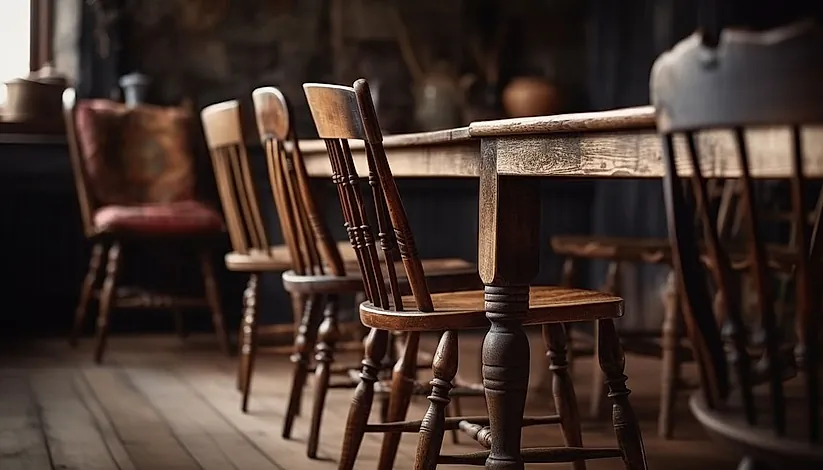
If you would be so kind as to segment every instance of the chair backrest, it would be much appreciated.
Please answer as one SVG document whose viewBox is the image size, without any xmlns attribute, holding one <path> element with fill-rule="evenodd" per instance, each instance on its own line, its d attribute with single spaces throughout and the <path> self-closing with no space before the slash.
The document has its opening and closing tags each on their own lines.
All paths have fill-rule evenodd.
<svg viewBox="0 0 823 470">
<path fill-rule="evenodd" d="M 394 264 L 399 252 L 418 311 L 433 312 L 431 297 L 409 223 L 382 144 L 382 136 L 367 81 L 360 79 L 351 87 L 309 83 L 303 86 L 319 136 L 325 141 L 330 159 L 334 182 L 337 186 L 343 212 L 346 230 L 357 255 L 368 299 L 376 306 L 385 309 L 404 310 Z M 365 141 L 365 151 L 369 168 L 368 181 L 373 211 L 367 203 L 365 191 L 361 191 L 361 184 L 348 143 L 349 139 Z M 383 256 L 378 255 L 375 241 L 379 241 Z"/>
<path fill-rule="evenodd" d="M 189 200 L 195 198 L 195 180 L 194 155 L 191 148 L 192 114 L 186 107 L 167 107 L 144 104 L 129 106 L 119 102 L 101 99 L 76 100 L 75 89 L 66 89 L 63 94 L 63 110 L 70 156 L 86 236 L 94 234 L 93 213 L 98 207 L 111 204 L 126 205 L 161 203 Z"/>
<path fill-rule="evenodd" d="M 239 102 L 235 100 L 210 105 L 201 111 L 201 119 L 207 144 L 211 158 L 216 181 L 232 245 L 234 251 L 243 254 L 248 254 L 253 250 L 264 255 L 270 253 L 270 237 L 260 210 L 254 177 L 243 136 Z"/>
<path fill-rule="evenodd" d="M 700 369 L 702 390 L 708 407 L 721 408 L 728 404 L 731 396 L 740 396 L 747 421 L 753 425 L 764 412 L 772 415 L 769 423 L 779 436 L 787 431 L 784 377 L 798 365 L 803 371 L 809 420 L 804 427 L 813 441 L 820 438 L 820 295 L 821 283 L 819 211 L 813 227 L 806 223 L 809 206 L 803 194 L 808 184 L 803 172 L 811 151 L 819 156 L 819 150 L 807 147 L 809 126 L 823 125 L 823 63 L 818 59 L 823 46 L 823 28 L 811 20 L 763 32 L 727 30 L 710 43 L 697 32 L 657 59 L 652 71 L 651 92 L 663 145 L 665 169 L 664 189 L 671 241 L 682 290 L 689 335 Z M 798 232 L 793 243 L 798 253 L 794 261 L 796 360 L 781 353 L 789 338 L 778 326 L 764 237 L 760 228 L 762 217 L 758 211 L 754 183 L 753 162 L 767 162 L 773 167 L 790 168 L 791 219 Z M 699 207 L 707 197 L 707 174 L 710 170 L 739 168 L 747 263 L 758 294 L 758 320 L 766 339 L 757 368 L 751 359 L 751 343 L 740 299 L 738 280 L 734 275 L 728 249 L 722 243 L 714 216 L 704 203 L 701 208 L 702 230 L 696 230 L 691 206 L 676 184 L 684 167 L 694 169 L 689 177 L 692 194 Z M 704 133 L 722 133 L 734 143 L 735 153 L 710 160 L 702 154 L 710 150 L 701 139 Z M 714 308 L 722 309 L 732 328 L 730 351 L 725 350 Z M 715 289 L 722 293 L 722 302 L 714 305 L 710 298 L 710 286 L 702 266 L 705 256 L 713 267 L 710 277 Z M 770 392 L 767 410 L 754 399 L 761 383 Z M 766 133 L 783 132 L 785 137 L 766 144 L 760 137 Z M 706 243 L 702 252 L 698 240 L 702 237 Z"/>
<path fill-rule="evenodd" d="M 345 267 L 340 254 L 321 215 L 311 190 L 310 181 L 300 149 L 297 135 L 293 127 L 289 105 L 284 95 L 275 87 L 263 87 L 253 91 L 252 96 L 260 139 L 266 154 L 270 180 L 281 227 L 292 257 L 294 270 L 299 274 L 320 274 L 345 275 Z"/>
</svg>

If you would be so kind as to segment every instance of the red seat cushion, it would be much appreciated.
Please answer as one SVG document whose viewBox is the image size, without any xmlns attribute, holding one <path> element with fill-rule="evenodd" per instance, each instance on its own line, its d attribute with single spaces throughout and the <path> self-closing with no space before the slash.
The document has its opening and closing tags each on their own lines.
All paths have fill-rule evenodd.
<svg viewBox="0 0 823 470">
<path fill-rule="evenodd" d="M 125 205 L 111 205 L 105 206 L 96 211 L 94 215 L 94 225 L 99 233 L 123 233 L 149 236 L 154 235 L 203 235 L 222 231 L 224 226 L 221 216 L 213 209 L 197 201 L 182 201 L 162 204 Z"/>
</svg>

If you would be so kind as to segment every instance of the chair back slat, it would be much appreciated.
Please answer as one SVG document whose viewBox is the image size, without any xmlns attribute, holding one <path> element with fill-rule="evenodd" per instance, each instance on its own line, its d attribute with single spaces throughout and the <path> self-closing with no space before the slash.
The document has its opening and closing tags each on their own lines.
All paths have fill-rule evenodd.
<svg viewBox="0 0 823 470">
<path fill-rule="evenodd" d="M 323 274 L 327 272 L 333 275 L 342 276 L 346 274 L 344 263 L 330 232 L 319 212 L 317 203 L 312 193 L 309 177 L 300 151 L 298 138 L 292 124 L 290 108 L 285 96 L 275 87 L 262 87 L 253 91 L 252 95 L 260 139 L 266 152 L 270 180 L 280 223 L 295 262 L 294 269 L 299 274 Z"/>
<path fill-rule="evenodd" d="M 376 306 L 387 309 L 403 310 L 398 277 L 394 264 L 399 253 L 418 311 L 433 311 L 432 303 L 421 261 L 417 253 L 412 232 L 382 144 L 382 136 L 366 80 L 358 80 L 353 87 L 308 83 L 303 86 L 318 133 L 326 142 L 333 173 L 333 180 L 337 185 L 348 234 L 358 256 L 369 299 Z M 367 179 L 372 206 L 368 206 L 348 143 L 350 139 L 365 141 L 365 151 L 369 172 Z M 379 256 L 376 247 L 378 240 L 383 257 Z"/>
<path fill-rule="evenodd" d="M 433 311 L 432 301 L 426 283 L 421 260 L 417 252 L 413 234 L 394 178 L 389 165 L 383 145 L 382 136 L 373 101 L 367 81 L 359 78 L 354 85 L 354 89 L 369 152 L 383 195 L 377 202 L 384 203 L 394 229 L 394 241 L 396 241 L 418 310 L 425 312 Z"/>
<path fill-rule="evenodd" d="M 651 90 L 663 143 L 666 174 L 664 186 L 670 236 L 684 300 L 689 335 L 700 366 L 703 392 L 709 407 L 724 408 L 732 396 L 739 397 L 748 423 L 755 424 L 760 414 L 769 414 L 768 424 L 778 436 L 789 432 L 784 381 L 799 367 L 805 380 L 804 394 L 808 408 L 807 437 L 816 442 L 820 434 L 820 302 L 821 262 L 817 240 L 821 205 L 816 206 L 814 229 L 809 229 L 804 170 L 803 129 L 823 124 L 823 94 L 819 85 L 823 77 L 823 64 L 816 58 L 823 47 L 823 28 L 811 20 L 763 32 L 724 30 L 715 43 L 706 44 L 698 32 L 659 58 L 652 71 Z M 751 133 L 767 125 L 789 130 L 782 155 L 791 156 L 782 164 L 792 170 L 789 182 L 791 245 L 795 251 L 791 272 L 796 291 L 794 317 L 795 340 L 783 329 L 776 311 L 772 276 L 753 170 Z M 704 207 L 700 208 L 702 232 L 691 222 L 689 203 L 674 187 L 678 177 L 678 151 L 691 165 L 692 193 L 697 201 L 706 199 L 707 188 L 703 167 L 740 169 L 738 219 L 730 221 L 729 209 L 721 207 L 716 221 Z M 721 236 L 729 224 L 743 233 L 745 275 L 751 276 L 757 293 L 756 312 L 747 312 L 742 303 L 739 273 L 734 272 L 728 247 Z M 735 145 L 733 154 L 719 156 L 724 161 L 709 161 L 701 157 L 700 132 L 729 132 Z M 716 318 L 728 319 L 733 343 L 725 349 Z M 713 303 L 701 259 L 708 259 L 713 286 L 722 301 Z M 769 410 L 756 407 L 760 384 L 769 392 Z M 763 333 L 763 347 L 758 349 L 749 332 L 752 327 Z M 684 136 L 686 146 L 674 145 L 674 138 Z M 794 344 L 795 355 L 784 354 Z M 734 370 L 734 382 L 729 378 L 729 368 Z M 757 325 L 750 320 L 752 313 L 757 315 Z M 699 240 L 704 240 L 705 252 L 701 252 Z"/>
<path fill-rule="evenodd" d="M 212 162 L 218 189 L 226 219 L 233 250 L 239 253 L 247 253 L 251 250 L 269 251 L 269 237 L 261 214 L 253 175 L 243 137 L 240 115 L 240 107 L 237 101 L 233 100 L 208 106 L 201 111 L 201 119 Z"/>
</svg>

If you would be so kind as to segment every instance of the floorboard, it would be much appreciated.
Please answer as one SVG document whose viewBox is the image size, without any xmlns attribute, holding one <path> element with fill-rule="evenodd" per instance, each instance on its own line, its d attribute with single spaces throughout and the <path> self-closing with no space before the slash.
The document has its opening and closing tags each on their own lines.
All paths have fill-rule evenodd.
<svg viewBox="0 0 823 470">
<path fill-rule="evenodd" d="M 328 396 L 321 433 L 319 460 L 309 461 L 305 452 L 313 389 L 307 386 L 302 414 L 296 421 L 291 441 L 280 438 L 292 367 L 284 355 L 261 355 L 253 381 L 249 414 L 240 413 L 240 393 L 235 389 L 236 359 L 225 358 L 215 349 L 211 336 L 193 336 L 184 341 L 172 336 L 112 337 L 104 366 L 93 365 L 90 341 L 73 351 L 60 338 L 5 345 L 0 350 L 0 470 L 192 470 L 230 469 L 245 470 L 335 469 L 352 390 L 333 389 Z M 674 441 L 663 441 L 655 436 L 660 361 L 631 356 L 627 357 L 628 386 L 634 390 L 631 399 L 641 423 L 651 469 L 684 470 L 698 468 L 721 470 L 735 469 L 739 458 L 710 441 L 690 415 L 686 405 L 687 393 L 678 398 Z M 552 393 L 538 388 L 546 380 L 540 377 L 539 338 L 533 339 L 533 371 L 537 384 L 530 392 L 527 406 L 529 414 L 552 414 Z M 461 377 L 470 381 L 479 379 L 478 355 L 481 338 L 468 336 L 461 340 Z M 614 446 L 615 438 L 609 420 L 584 420 L 584 444 L 591 446 Z M 540 426 L 524 430 L 524 446 L 563 445 L 558 426 Z M 356 469 L 375 469 L 382 436 L 370 434 L 364 439 Z M 574 377 L 581 409 L 587 404 L 591 362 L 584 358 L 575 364 Z M 395 469 L 411 469 L 417 440 L 416 433 L 403 436 Z M 453 444 L 449 435 L 444 438 L 444 452 L 452 454 L 478 450 L 477 445 L 462 435 L 460 444 Z M 484 413 L 483 398 L 463 398 L 464 415 Z M 590 461 L 588 470 L 607 470 L 623 468 L 619 460 Z M 423 397 L 415 397 L 409 415 L 410 419 L 422 416 L 428 403 Z M 695 380 L 693 367 L 686 367 L 686 379 Z M 566 466 L 532 465 L 528 468 L 570 468 Z M 357 359 L 355 355 L 339 354 L 339 361 Z M 424 345 L 431 349 L 435 338 L 425 338 Z"/>
</svg>

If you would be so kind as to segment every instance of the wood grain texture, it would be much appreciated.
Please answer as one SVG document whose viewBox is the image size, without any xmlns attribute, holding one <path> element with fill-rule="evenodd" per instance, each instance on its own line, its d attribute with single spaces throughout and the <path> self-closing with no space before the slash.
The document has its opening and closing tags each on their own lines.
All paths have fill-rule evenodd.
<svg viewBox="0 0 823 470">
<path fill-rule="evenodd" d="M 642 106 L 604 111 L 518 118 L 476 122 L 471 123 L 469 127 L 469 134 L 473 137 L 489 137 L 494 138 L 513 135 L 564 133 L 575 132 L 614 131 L 630 129 L 655 129 L 655 119 L 654 108 L 650 106 Z"/>
<path fill-rule="evenodd" d="M 661 141 L 653 128 L 615 132 L 598 132 L 549 135 L 545 134 L 501 137 L 488 137 L 496 143 L 498 173 L 508 175 L 607 178 L 662 178 L 664 171 Z M 788 178 L 791 174 L 791 133 L 789 128 L 763 128 L 746 131 L 749 140 L 751 173 L 755 178 Z M 738 161 L 733 133 L 719 130 L 700 133 L 696 137 L 703 175 L 708 178 L 741 176 L 741 170 Z M 808 151 L 805 156 L 804 165 L 807 177 L 823 177 L 823 128 L 817 126 L 803 129 L 804 146 Z M 686 140 L 677 137 L 674 142 L 679 176 L 686 177 L 692 175 L 692 165 L 686 157 Z"/>
<path fill-rule="evenodd" d="M 465 128 L 431 133 L 397 135 L 385 137 L 384 144 L 393 174 L 397 177 L 478 177 L 480 165 L 480 140 L 496 147 L 498 174 L 548 177 L 626 178 L 661 178 L 664 173 L 660 140 L 653 127 L 644 127 L 630 121 L 626 127 L 618 128 L 592 123 L 587 129 L 559 130 L 516 134 L 504 133 L 470 136 Z M 792 168 L 781 162 L 789 162 L 791 137 L 789 128 L 763 128 L 748 131 L 753 176 L 759 178 L 788 178 Z M 740 170 L 736 156 L 733 137 L 729 132 L 711 131 L 696 136 L 705 177 L 740 177 Z M 823 177 L 823 128 L 816 126 L 803 129 L 803 139 L 806 150 L 804 168 L 808 177 Z M 323 141 L 306 141 L 301 145 L 309 174 L 313 177 L 332 176 Z M 352 150 L 358 174 L 367 174 L 366 156 L 362 145 L 352 141 Z M 688 176 L 693 170 L 687 159 L 678 157 L 679 175 Z M 675 143 L 677 149 L 685 149 L 685 140 L 678 138 Z M 587 113 L 589 122 L 596 122 L 596 113 Z M 609 112 L 603 112 L 604 119 L 609 119 Z"/>
</svg>

